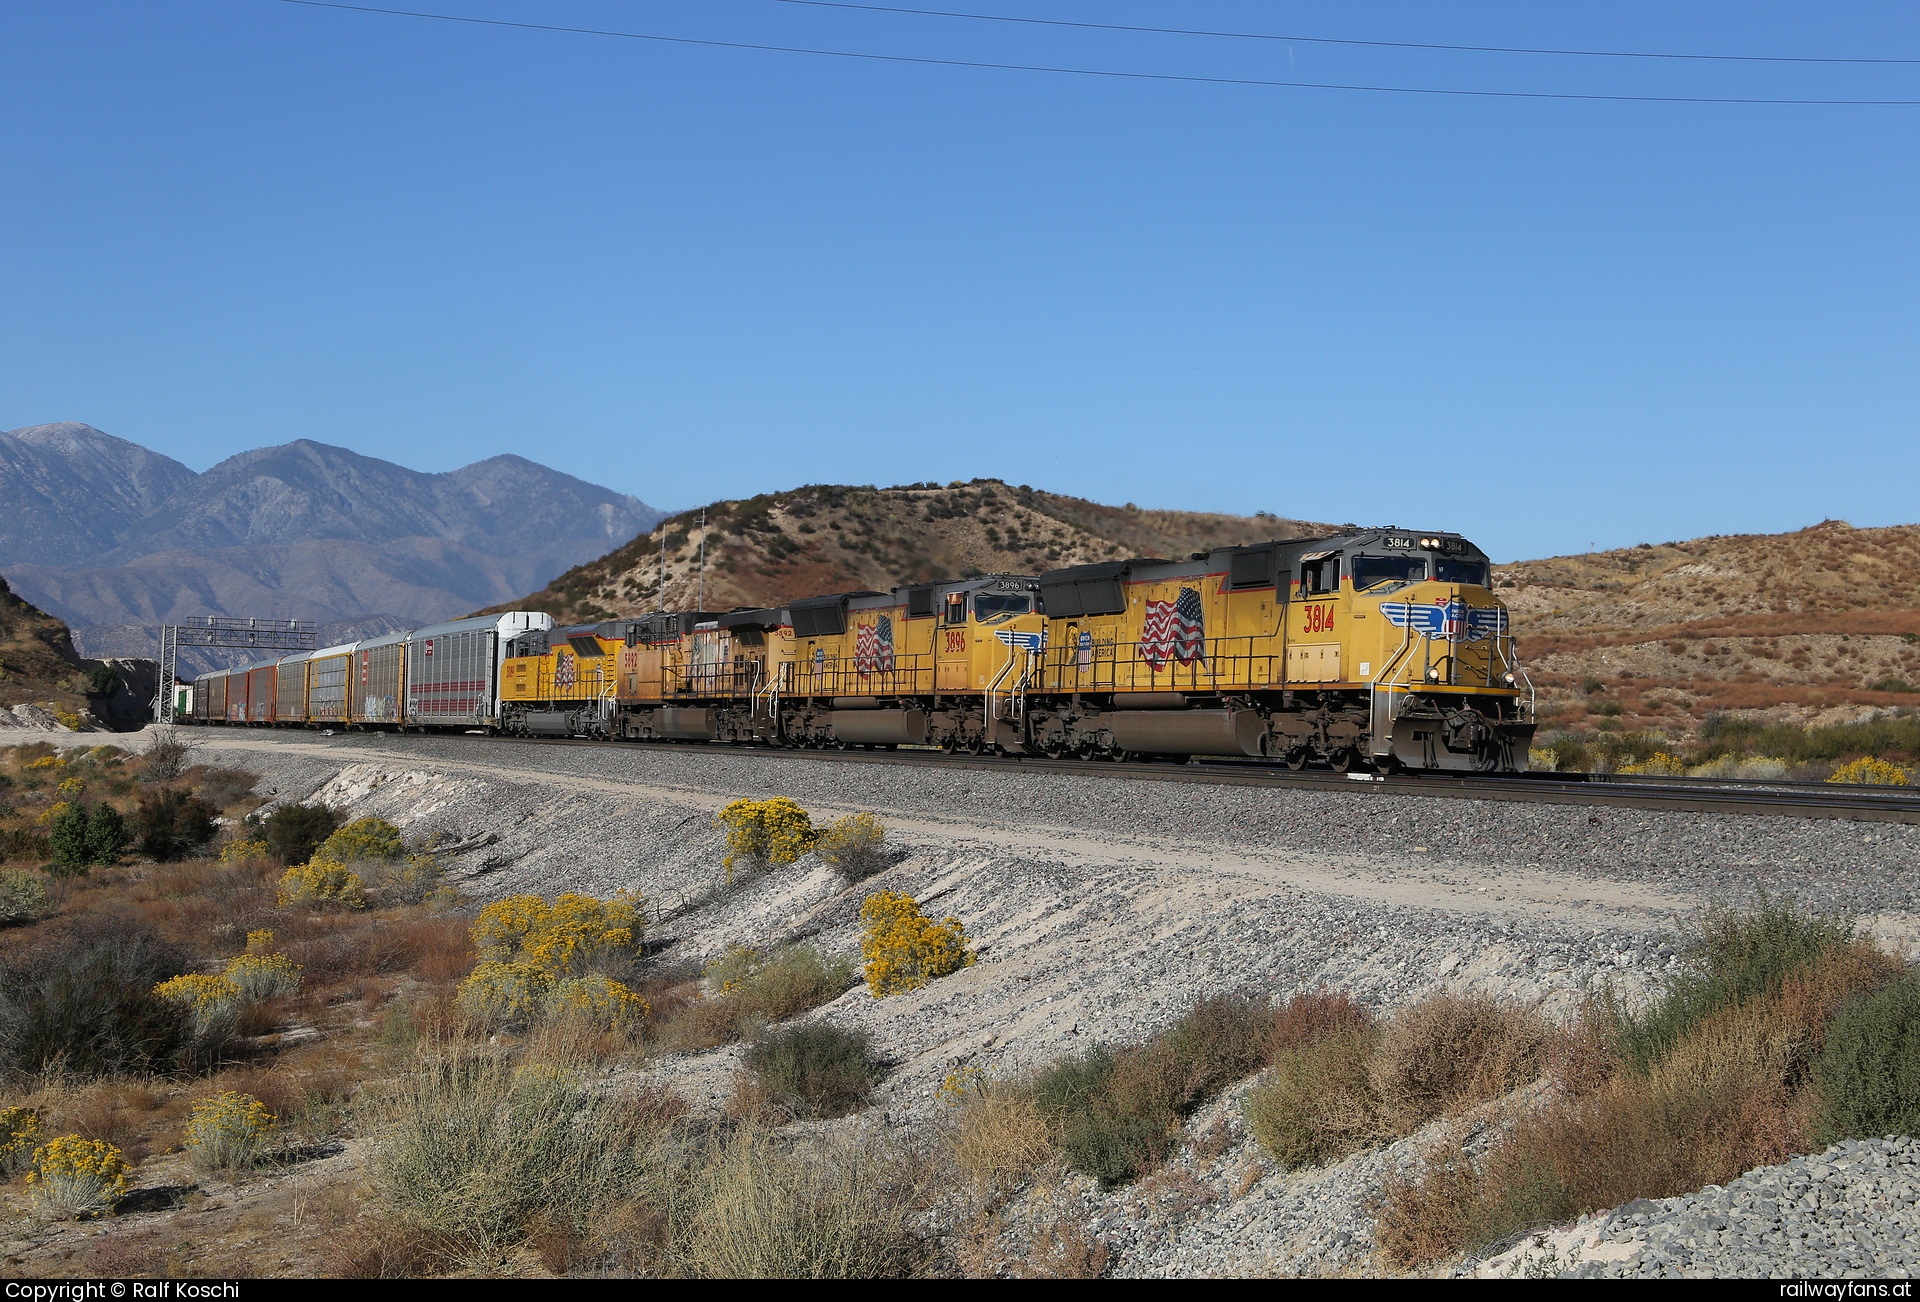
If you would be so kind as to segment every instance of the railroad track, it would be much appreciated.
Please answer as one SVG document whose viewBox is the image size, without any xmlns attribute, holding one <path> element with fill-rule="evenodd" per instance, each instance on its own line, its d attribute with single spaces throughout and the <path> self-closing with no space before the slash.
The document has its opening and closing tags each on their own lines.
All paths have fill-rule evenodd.
<svg viewBox="0 0 1920 1302">
<path fill-rule="evenodd" d="M 1478 799 L 1688 812 L 1714 812 L 1920 824 L 1920 789 L 1843 787 L 1807 782 L 1633 777 L 1582 774 L 1446 775 L 1373 775 L 1291 770 L 1279 764 L 1254 760 L 1191 760 L 1187 762 L 1091 762 L 1040 758 L 950 755 L 933 749 L 867 750 L 815 750 L 798 748 L 760 751 L 778 757 L 840 764 L 934 765 L 943 770 L 1062 773 L 1153 781 L 1334 791 L 1356 794 Z M 512 746 L 581 746 L 685 753 L 689 743 L 605 741 L 570 738 L 514 738 L 493 739 Z M 726 753 L 752 753 L 759 748 L 728 747 Z"/>
</svg>

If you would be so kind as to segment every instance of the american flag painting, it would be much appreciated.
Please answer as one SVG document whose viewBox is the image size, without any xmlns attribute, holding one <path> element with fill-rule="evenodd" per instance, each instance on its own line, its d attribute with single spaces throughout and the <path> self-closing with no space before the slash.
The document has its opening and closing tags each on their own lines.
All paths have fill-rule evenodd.
<svg viewBox="0 0 1920 1302">
<path fill-rule="evenodd" d="M 1205 661 L 1203 608 L 1199 591 L 1182 586 L 1176 601 L 1147 601 L 1139 652 L 1156 674 L 1172 660 L 1184 665 Z"/>
<path fill-rule="evenodd" d="M 878 616 L 876 623 L 859 625 L 856 632 L 855 667 L 858 674 L 863 677 L 876 673 L 891 673 L 894 669 L 893 625 L 889 616 Z"/>
</svg>

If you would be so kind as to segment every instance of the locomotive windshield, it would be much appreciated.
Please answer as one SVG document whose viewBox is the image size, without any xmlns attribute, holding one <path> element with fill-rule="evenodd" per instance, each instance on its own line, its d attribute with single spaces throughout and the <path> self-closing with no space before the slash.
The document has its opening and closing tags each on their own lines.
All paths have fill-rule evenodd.
<svg viewBox="0 0 1920 1302">
<path fill-rule="evenodd" d="M 1451 559 L 1439 559 L 1436 568 L 1436 577 L 1439 582 L 1488 587 L 1488 567 L 1486 563 Z"/>
<path fill-rule="evenodd" d="M 1426 576 L 1426 559 L 1418 556 L 1394 556 L 1386 557 L 1362 556 L 1354 558 L 1351 564 L 1353 585 L 1356 590 L 1364 590 L 1384 582 L 1411 582 L 1423 580 Z"/>
<path fill-rule="evenodd" d="M 1030 598 L 1024 595 L 1011 595 L 980 593 L 973 599 L 976 619 L 985 619 L 993 615 L 1026 613 L 1030 608 Z"/>
</svg>

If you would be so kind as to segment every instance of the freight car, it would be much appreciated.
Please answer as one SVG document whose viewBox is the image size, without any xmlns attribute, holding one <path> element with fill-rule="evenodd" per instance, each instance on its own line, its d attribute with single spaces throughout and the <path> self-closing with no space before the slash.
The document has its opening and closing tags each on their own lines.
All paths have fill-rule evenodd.
<svg viewBox="0 0 1920 1302">
<path fill-rule="evenodd" d="M 1506 609 L 1491 590 L 1489 559 L 1459 535 L 1386 529 L 1196 552 L 1188 560 L 1132 559 L 1027 575 L 999 574 L 805 598 L 778 608 L 660 614 L 556 629 L 548 616 L 524 612 L 457 622 L 199 679 L 194 721 L 341 723 L 349 727 L 453 728 L 535 735 L 745 743 L 804 747 L 935 746 L 954 752 L 1102 759 L 1209 754 L 1379 770 L 1511 771 L 1521 767 L 1534 728 L 1532 694 L 1516 655 Z M 303 701 L 287 685 L 295 675 L 306 686 Z M 272 692 L 268 717 L 252 704 Z"/>
</svg>

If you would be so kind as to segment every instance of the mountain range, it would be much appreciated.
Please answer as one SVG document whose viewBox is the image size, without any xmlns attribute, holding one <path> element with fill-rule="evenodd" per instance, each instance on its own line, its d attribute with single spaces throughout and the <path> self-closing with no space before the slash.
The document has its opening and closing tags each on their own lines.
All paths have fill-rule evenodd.
<svg viewBox="0 0 1920 1302">
<path fill-rule="evenodd" d="M 0 433 L 0 568 L 17 594 L 70 625 L 83 655 L 152 655 L 150 626 L 204 614 L 310 619 L 350 636 L 433 622 L 539 588 L 555 575 L 624 543 L 659 520 L 661 513 L 633 496 L 615 493 L 516 456 L 501 455 L 444 473 L 426 473 L 309 439 L 243 452 L 199 473 L 172 459 L 84 424 L 63 422 Z"/>
</svg>

